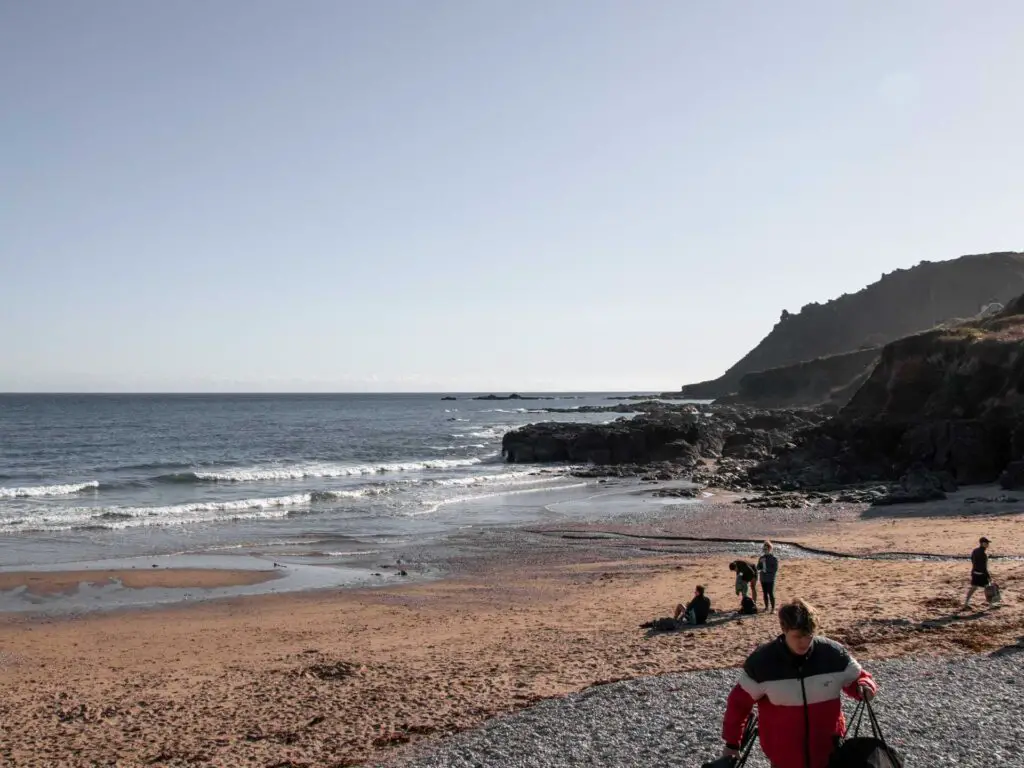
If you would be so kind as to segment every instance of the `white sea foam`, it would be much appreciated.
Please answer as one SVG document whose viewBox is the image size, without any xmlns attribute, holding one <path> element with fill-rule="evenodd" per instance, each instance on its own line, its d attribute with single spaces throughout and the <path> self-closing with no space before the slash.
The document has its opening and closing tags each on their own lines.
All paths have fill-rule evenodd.
<svg viewBox="0 0 1024 768">
<path fill-rule="evenodd" d="M 99 481 L 90 481 L 85 483 L 71 484 L 64 484 L 45 486 L 0 488 L 0 498 L 22 498 L 56 496 L 68 495 L 91 489 L 99 488 Z"/>
<path fill-rule="evenodd" d="M 119 529 L 143 526 L 169 526 L 232 520 L 286 517 L 293 508 L 306 507 L 313 503 L 341 499 L 356 499 L 388 492 L 386 488 L 377 487 L 354 490 L 317 491 L 264 498 L 254 498 L 214 502 L 198 502 L 152 507 L 76 507 L 42 510 L 37 514 L 15 519 L 0 519 L 6 530 L 61 530 L 99 527 Z"/>
<path fill-rule="evenodd" d="M 495 425 L 495 426 L 484 428 L 477 431 L 469 432 L 468 437 L 482 438 L 487 439 L 498 439 L 502 437 L 508 432 L 516 427 L 513 425 Z"/>
<path fill-rule="evenodd" d="M 411 462 L 358 465 L 303 465 L 291 467 L 264 467 L 244 468 L 215 471 L 198 471 L 193 474 L 198 481 L 218 482 L 247 482 L 281 480 L 294 480 L 306 478 L 333 478 L 397 472 L 411 472 L 427 470 L 445 470 L 471 466 L 481 463 L 481 458 L 467 458 L 465 459 L 439 459 Z"/>
<path fill-rule="evenodd" d="M 415 517 L 433 513 L 448 505 L 491 498 L 545 491 L 556 491 L 587 487 L 588 483 L 584 481 L 571 483 L 554 487 L 547 485 L 535 487 L 511 490 L 502 490 L 469 496 L 453 497 L 445 499 L 432 501 L 424 500 L 422 509 L 414 511 L 406 511 L 405 516 Z M 564 475 L 552 479 L 564 479 Z"/>
</svg>

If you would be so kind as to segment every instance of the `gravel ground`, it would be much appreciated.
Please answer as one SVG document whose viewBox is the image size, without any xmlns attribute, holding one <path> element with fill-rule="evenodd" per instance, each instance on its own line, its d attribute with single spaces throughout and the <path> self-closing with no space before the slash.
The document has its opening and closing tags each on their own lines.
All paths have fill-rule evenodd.
<svg viewBox="0 0 1024 768">
<path fill-rule="evenodd" d="M 596 687 L 561 699 L 547 701 L 516 714 L 493 721 L 479 729 L 452 738 L 399 764 L 406 768 L 509 767 L 614 766 L 698 766 L 716 756 L 720 747 L 719 730 L 727 693 L 736 680 L 736 670 L 713 670 L 634 680 Z M 882 686 L 875 708 L 887 738 L 903 754 L 908 766 L 1024 766 L 1024 646 L 989 655 L 950 660 L 902 659 L 867 666 Z M 767 768 L 767 762 L 757 748 L 747 766 Z M 854 702 L 845 701 L 848 717 Z"/>
</svg>

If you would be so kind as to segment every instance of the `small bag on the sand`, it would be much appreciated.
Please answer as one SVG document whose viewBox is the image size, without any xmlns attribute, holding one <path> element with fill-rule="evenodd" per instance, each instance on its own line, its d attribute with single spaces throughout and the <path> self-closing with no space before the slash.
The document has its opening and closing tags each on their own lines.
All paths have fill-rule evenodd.
<svg viewBox="0 0 1024 768">
<path fill-rule="evenodd" d="M 753 615 L 757 613 L 757 605 L 749 596 L 743 596 L 741 603 L 740 613 L 746 615 Z"/>
<path fill-rule="evenodd" d="M 869 702 L 863 701 L 858 704 L 851 719 L 852 736 L 837 740 L 837 747 L 829 762 L 829 768 L 903 768 L 903 758 L 886 743 L 875 714 Z M 859 731 L 865 710 L 867 712 L 873 736 L 860 736 Z"/>
<path fill-rule="evenodd" d="M 988 603 L 993 604 L 999 603 L 1001 600 L 1001 593 L 998 585 L 994 582 L 985 587 L 985 598 Z"/>
</svg>

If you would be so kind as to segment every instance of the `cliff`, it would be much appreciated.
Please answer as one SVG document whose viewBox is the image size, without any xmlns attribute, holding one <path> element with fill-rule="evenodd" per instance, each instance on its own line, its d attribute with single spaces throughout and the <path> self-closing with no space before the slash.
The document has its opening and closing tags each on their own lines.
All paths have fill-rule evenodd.
<svg viewBox="0 0 1024 768">
<path fill-rule="evenodd" d="M 1024 476 L 1024 295 L 995 316 L 909 336 L 885 346 L 874 369 L 844 408 L 832 420 L 800 437 L 796 448 L 759 468 L 756 474 L 761 481 L 801 487 L 896 479 L 913 470 L 939 473 L 958 484 L 987 483 L 1002 477 L 1006 487 L 1018 487 Z"/>
<path fill-rule="evenodd" d="M 829 403 L 841 406 L 846 404 L 852 395 L 851 384 L 857 380 L 862 381 L 879 357 L 881 349 L 876 347 L 817 359 L 792 365 L 744 374 L 739 380 L 737 393 L 718 400 L 724 404 L 740 404 L 771 408 L 808 406 Z"/>
<path fill-rule="evenodd" d="M 1024 253 L 1004 252 L 966 256 L 943 262 L 923 262 L 914 267 L 884 275 L 880 280 L 853 294 L 847 294 L 823 304 L 811 303 L 794 315 L 784 310 L 779 321 L 766 338 L 718 379 L 685 386 L 684 395 L 697 399 L 713 399 L 739 392 L 743 375 L 879 346 L 903 337 L 921 332 L 956 318 L 972 318 L 991 302 L 1005 303 L 1024 291 Z"/>
</svg>

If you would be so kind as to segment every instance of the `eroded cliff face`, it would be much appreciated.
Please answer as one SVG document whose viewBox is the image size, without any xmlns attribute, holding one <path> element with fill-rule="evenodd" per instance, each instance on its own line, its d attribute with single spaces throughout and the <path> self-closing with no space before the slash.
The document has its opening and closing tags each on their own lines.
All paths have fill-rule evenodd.
<svg viewBox="0 0 1024 768">
<path fill-rule="evenodd" d="M 844 354 L 821 358 L 788 366 L 745 374 L 739 381 L 737 393 L 720 399 L 721 403 L 749 405 L 759 407 L 802 407 L 830 403 L 840 406 L 846 405 L 852 395 L 850 387 L 854 381 L 867 375 L 879 358 L 882 348 L 871 348 Z"/>
<path fill-rule="evenodd" d="M 685 386 L 684 392 L 695 399 L 718 398 L 739 392 L 743 375 L 883 345 L 903 337 L 921 332 L 956 318 L 972 318 L 993 302 L 1005 303 L 1024 292 L 1024 254 L 1011 252 L 966 256 L 946 262 L 924 262 L 912 268 L 893 272 L 861 290 L 822 304 L 812 303 L 793 314 L 784 311 L 779 321 L 766 338 L 718 379 Z"/>
<path fill-rule="evenodd" d="M 763 482 L 778 481 L 800 487 L 899 478 L 915 467 L 947 475 L 961 485 L 996 481 L 1005 470 L 1015 471 L 1014 462 L 1024 460 L 1024 297 L 1020 297 L 995 317 L 911 336 L 886 345 L 874 369 L 849 402 L 831 421 L 801 436 L 795 450 L 757 469 Z"/>
</svg>

